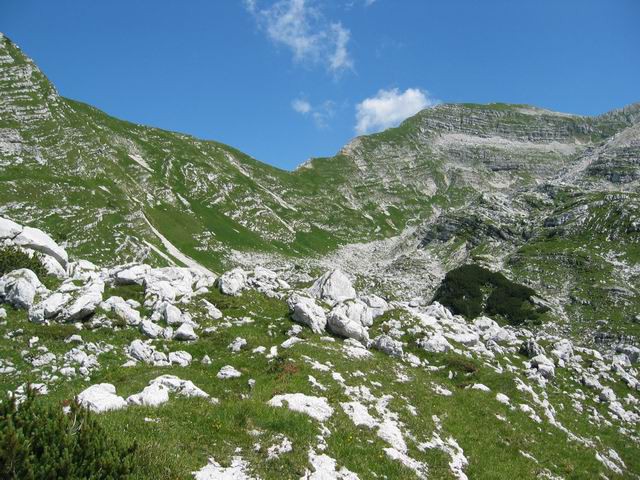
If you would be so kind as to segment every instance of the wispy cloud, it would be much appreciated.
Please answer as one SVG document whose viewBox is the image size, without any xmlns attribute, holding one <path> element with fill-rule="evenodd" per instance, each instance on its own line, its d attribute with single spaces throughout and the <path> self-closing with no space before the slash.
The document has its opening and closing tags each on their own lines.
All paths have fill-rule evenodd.
<svg viewBox="0 0 640 480">
<path fill-rule="evenodd" d="M 329 100 L 317 105 L 313 105 L 305 99 L 297 98 L 292 101 L 291 106 L 294 111 L 304 116 L 311 118 L 315 124 L 317 128 L 322 129 L 328 128 L 329 122 L 335 114 L 335 103 Z"/>
<path fill-rule="evenodd" d="M 295 112 L 302 114 L 308 114 L 312 109 L 311 105 L 308 101 L 301 99 L 294 99 L 292 102 L 292 107 Z"/>
<path fill-rule="evenodd" d="M 353 62 L 348 47 L 351 32 L 339 22 L 333 22 L 328 20 L 312 0 L 278 0 L 262 7 L 258 4 L 258 0 L 245 0 L 245 6 L 248 12 L 255 18 L 258 25 L 275 44 L 284 46 L 291 51 L 295 62 L 324 65 L 329 72 L 336 76 L 353 68 Z"/>
<path fill-rule="evenodd" d="M 380 89 L 375 96 L 367 98 L 356 105 L 356 121 L 355 130 L 357 134 L 363 134 L 375 131 L 379 131 L 397 125 L 405 119 L 423 109 L 438 103 L 427 91 L 415 88 L 410 88 L 402 92 L 395 88 L 388 90 Z"/>
</svg>

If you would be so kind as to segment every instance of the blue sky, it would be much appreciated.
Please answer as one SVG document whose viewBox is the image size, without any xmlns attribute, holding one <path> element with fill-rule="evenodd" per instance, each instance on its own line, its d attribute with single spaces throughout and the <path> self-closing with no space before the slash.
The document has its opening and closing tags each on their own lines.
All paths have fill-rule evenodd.
<svg viewBox="0 0 640 480">
<path fill-rule="evenodd" d="M 310 157 L 331 155 L 358 133 L 379 130 L 435 102 L 503 102 L 526 103 L 571 113 L 596 114 L 640 100 L 640 2 L 636 0 L 333 0 L 192 0 L 180 2 L 167 0 L 111 0 L 107 2 L 68 0 L 1 0 L 0 29 L 33 58 L 65 96 L 89 103 L 120 118 L 228 143 L 265 162 L 289 169 Z"/>
</svg>

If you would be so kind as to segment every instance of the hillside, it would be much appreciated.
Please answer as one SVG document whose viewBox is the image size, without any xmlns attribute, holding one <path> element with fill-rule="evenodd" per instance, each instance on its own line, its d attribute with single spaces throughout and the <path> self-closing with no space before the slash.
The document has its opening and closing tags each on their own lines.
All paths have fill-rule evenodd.
<svg viewBox="0 0 640 480">
<path fill-rule="evenodd" d="M 262 479 L 475 478 L 640 478 L 638 373 L 640 314 L 640 103 L 593 117 L 554 112 L 532 106 L 504 104 L 445 104 L 425 109 L 395 128 L 354 139 L 333 157 L 313 159 L 288 172 L 264 164 L 227 145 L 119 120 L 90 106 L 61 96 L 37 66 L 7 37 L 0 35 L 0 388 L 22 399 L 30 383 L 48 407 L 77 401 L 95 413 L 108 438 L 140 443 L 137 478 Z"/>
</svg>

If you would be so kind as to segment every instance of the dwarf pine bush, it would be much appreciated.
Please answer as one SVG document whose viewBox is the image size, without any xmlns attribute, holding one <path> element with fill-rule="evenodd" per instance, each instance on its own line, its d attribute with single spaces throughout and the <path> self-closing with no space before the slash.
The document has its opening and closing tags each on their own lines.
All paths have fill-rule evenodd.
<svg viewBox="0 0 640 480">
<path fill-rule="evenodd" d="M 38 254 L 30 256 L 25 252 L 14 247 L 6 247 L 4 248 L 0 248 L 0 276 L 1 276 L 14 270 L 25 268 L 31 270 L 40 278 L 47 276 L 47 272 L 40 260 Z"/>
<path fill-rule="evenodd" d="M 456 314 L 472 319 L 482 314 L 500 317 L 513 325 L 520 325 L 526 323 L 539 323 L 541 314 L 547 310 L 534 305 L 530 298 L 536 294 L 533 289 L 511 281 L 499 272 L 493 272 L 477 265 L 464 265 L 448 272 L 437 292 L 434 299 L 450 309 Z"/>
<path fill-rule="evenodd" d="M 126 479 L 132 478 L 135 469 L 134 456 L 137 448 L 136 444 L 126 445 L 107 436 L 92 414 L 75 403 L 70 404 L 70 411 L 65 414 L 61 406 L 50 405 L 36 397 L 30 390 L 24 401 L 19 403 L 9 395 L 0 405 L 0 479 L 15 480 L 68 479 L 74 480 L 87 479 L 105 480 Z"/>
</svg>

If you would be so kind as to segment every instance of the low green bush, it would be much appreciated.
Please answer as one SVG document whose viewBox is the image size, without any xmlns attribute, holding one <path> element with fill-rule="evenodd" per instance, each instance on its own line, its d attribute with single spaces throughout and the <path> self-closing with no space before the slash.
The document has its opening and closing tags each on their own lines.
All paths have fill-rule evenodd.
<svg viewBox="0 0 640 480">
<path fill-rule="evenodd" d="M 507 279 L 502 273 L 494 272 L 477 265 L 464 265 L 448 272 L 436 293 L 434 299 L 450 309 L 453 313 L 461 315 L 468 319 L 472 319 L 484 314 L 494 317 L 503 318 L 512 325 L 520 325 L 526 323 L 540 323 L 540 317 L 546 309 L 536 307 L 530 298 L 535 295 L 535 290 Z"/>
<path fill-rule="evenodd" d="M 137 447 L 135 443 L 127 446 L 106 435 L 91 413 L 74 403 L 71 404 L 69 413 L 65 414 L 61 405 L 50 405 L 30 391 L 24 401 L 19 403 L 9 395 L 0 405 L 0 478 L 8 480 L 81 479 L 112 480 L 133 478 L 135 471 L 135 455 Z"/>
<path fill-rule="evenodd" d="M 40 254 L 35 254 L 31 256 L 15 247 L 5 247 L 0 249 L 0 276 L 1 276 L 14 270 L 25 268 L 31 270 L 41 279 L 47 276 L 47 272 L 40 259 Z"/>
</svg>

